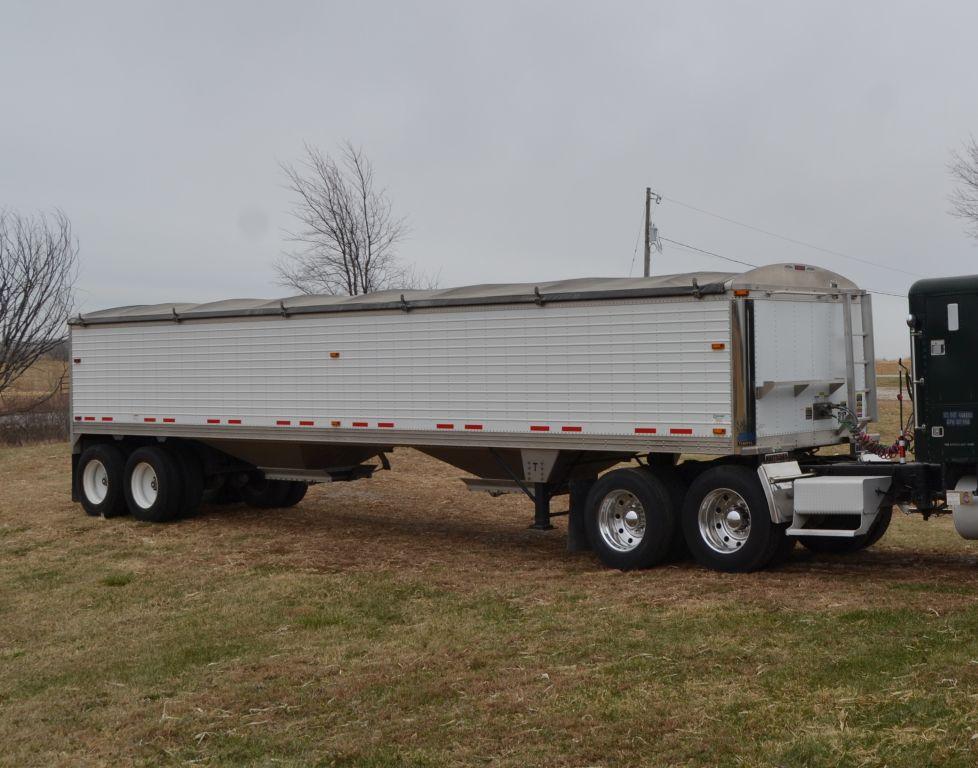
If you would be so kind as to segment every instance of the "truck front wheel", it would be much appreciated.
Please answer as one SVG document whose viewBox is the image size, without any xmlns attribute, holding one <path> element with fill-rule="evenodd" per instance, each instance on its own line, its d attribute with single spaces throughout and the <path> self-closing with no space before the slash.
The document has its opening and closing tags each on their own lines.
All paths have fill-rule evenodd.
<svg viewBox="0 0 978 768">
<path fill-rule="evenodd" d="M 649 471 L 642 469 L 619 469 L 606 474 L 595 482 L 588 495 L 586 521 L 588 537 L 594 551 L 606 566 L 623 570 L 651 567 L 661 562 L 669 553 L 674 541 L 676 514 L 669 491 L 662 481 Z"/>
<path fill-rule="evenodd" d="M 697 562 L 710 569 L 731 572 L 749 572 L 763 568 L 782 550 L 785 527 L 772 522 L 764 492 L 756 475 L 748 466 L 722 465 L 705 471 L 691 484 L 682 513 L 682 524 L 687 543 Z"/>
</svg>

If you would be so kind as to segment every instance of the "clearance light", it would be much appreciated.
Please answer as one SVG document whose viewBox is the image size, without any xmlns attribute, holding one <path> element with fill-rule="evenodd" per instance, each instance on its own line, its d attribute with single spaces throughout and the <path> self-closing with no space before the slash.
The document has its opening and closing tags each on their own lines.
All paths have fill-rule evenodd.
<svg viewBox="0 0 978 768">
<path fill-rule="evenodd" d="M 714 428 L 712 433 L 716 436 L 722 436 L 726 435 L 727 431 L 725 428 Z"/>
<path fill-rule="evenodd" d="M 711 345 L 712 350 L 717 351 L 721 351 L 725 349 L 725 343 L 714 342 Z"/>
<path fill-rule="evenodd" d="M 750 292 L 748 289 L 734 289 L 733 293 L 735 297 L 745 297 L 749 296 Z"/>
</svg>

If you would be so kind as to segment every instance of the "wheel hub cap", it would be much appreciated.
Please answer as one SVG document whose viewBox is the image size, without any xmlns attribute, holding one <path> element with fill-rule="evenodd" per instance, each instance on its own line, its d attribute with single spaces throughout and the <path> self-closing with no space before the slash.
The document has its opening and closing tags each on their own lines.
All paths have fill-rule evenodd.
<svg viewBox="0 0 978 768">
<path fill-rule="evenodd" d="M 701 537 L 710 548 L 721 554 L 730 554 L 742 548 L 748 540 L 751 532 L 751 511 L 746 501 L 738 492 L 725 488 L 719 488 L 712 491 L 705 496 L 698 511 L 698 524 Z"/>
<path fill-rule="evenodd" d="M 93 460 L 87 463 L 83 471 L 82 482 L 83 491 L 87 499 L 93 504 L 97 505 L 102 503 L 105 499 L 108 493 L 108 474 L 106 469 L 100 460 Z"/>
<path fill-rule="evenodd" d="M 598 529 L 603 541 L 611 548 L 623 552 L 632 551 L 640 545 L 645 534 L 646 522 L 644 507 L 635 495 L 625 490 L 617 490 L 609 492 L 600 503 L 598 511 Z"/>
<path fill-rule="evenodd" d="M 154 468 L 148 462 L 140 462 L 132 470 L 130 487 L 133 499 L 142 509 L 150 509 L 156 501 L 158 494 L 158 480 Z"/>
</svg>

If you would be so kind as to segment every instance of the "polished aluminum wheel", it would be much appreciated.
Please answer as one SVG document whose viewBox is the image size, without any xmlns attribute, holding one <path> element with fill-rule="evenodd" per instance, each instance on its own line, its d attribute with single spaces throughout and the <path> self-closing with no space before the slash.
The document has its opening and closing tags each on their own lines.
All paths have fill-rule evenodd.
<svg viewBox="0 0 978 768">
<path fill-rule="evenodd" d="M 141 509 L 150 509 L 157 500 L 158 492 L 158 480 L 153 466 L 147 462 L 139 462 L 133 469 L 131 474 L 130 485 L 133 500 Z"/>
<path fill-rule="evenodd" d="M 625 490 L 616 490 L 607 494 L 601 502 L 598 512 L 598 529 L 603 540 L 610 547 L 621 552 L 630 552 L 641 544 L 646 528 L 646 517 L 644 507 L 635 495 Z"/>
<path fill-rule="evenodd" d="M 101 461 L 93 459 L 85 465 L 82 476 L 82 489 L 88 501 L 95 505 L 101 504 L 108 494 L 108 472 Z"/>
<path fill-rule="evenodd" d="M 751 514 L 748 504 L 740 494 L 728 488 L 718 488 L 706 495 L 699 508 L 698 517 L 700 535 L 710 548 L 721 554 L 731 553 L 741 548 L 749 538 L 751 525 Z"/>
</svg>

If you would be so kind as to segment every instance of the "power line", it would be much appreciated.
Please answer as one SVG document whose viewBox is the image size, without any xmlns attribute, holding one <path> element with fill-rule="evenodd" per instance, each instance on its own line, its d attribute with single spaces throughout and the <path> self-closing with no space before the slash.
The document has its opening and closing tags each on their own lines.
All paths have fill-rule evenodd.
<svg viewBox="0 0 978 768">
<path fill-rule="evenodd" d="M 671 202 L 680 206 L 759 233 L 797 245 L 828 254 L 887 270 L 900 272 L 913 277 L 924 277 L 924 275 L 848 254 L 842 252 L 816 245 L 774 232 L 721 215 L 667 196 L 661 195 L 662 199 Z"/>
<path fill-rule="evenodd" d="M 718 258 L 730 262 L 755 268 L 759 267 L 759 265 L 719 254 L 715 252 L 696 247 L 682 242 L 666 238 L 659 236 L 661 241 L 702 254 Z M 906 294 L 901 294 L 890 292 L 867 289 L 862 289 L 872 294 L 889 296 L 899 298 L 907 298 Z"/>
<path fill-rule="evenodd" d="M 660 236 L 659 239 L 664 242 L 691 250 L 700 253 L 718 258 L 730 262 L 736 263 L 742 265 L 757 268 L 759 265 L 729 257 L 710 251 L 693 246 L 684 243 Z"/>
<path fill-rule="evenodd" d="M 629 277 L 631 277 L 634 268 L 634 264 L 637 257 L 637 249 L 642 236 L 642 231 L 644 223 L 644 209 L 640 223 L 639 231 L 637 235 L 633 252 L 633 256 L 630 267 L 629 272 Z"/>
</svg>

